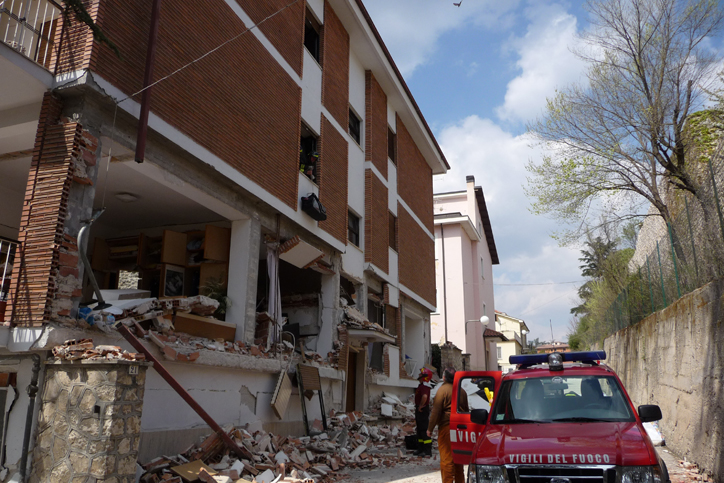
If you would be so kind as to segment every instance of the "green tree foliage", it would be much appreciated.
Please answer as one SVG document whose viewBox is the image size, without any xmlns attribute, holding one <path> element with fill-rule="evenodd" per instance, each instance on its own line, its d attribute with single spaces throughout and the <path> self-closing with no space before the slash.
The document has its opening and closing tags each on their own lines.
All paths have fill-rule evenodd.
<svg viewBox="0 0 724 483">
<path fill-rule="evenodd" d="M 82 0 L 62 0 L 66 7 L 73 12 L 77 20 L 87 25 L 91 30 L 94 39 L 100 43 L 104 43 L 114 51 L 116 55 L 120 58 L 120 52 L 116 45 L 109 39 L 98 25 L 94 21 L 85 7 Z"/>
<path fill-rule="evenodd" d="M 570 310 L 574 317 L 571 323 L 568 339 L 569 344 L 574 351 L 589 348 L 596 342 L 600 342 L 613 331 L 612 321 L 606 316 L 609 309 L 620 293 L 631 281 L 631 277 L 628 272 L 628 264 L 634 253 L 634 248 L 620 248 L 618 239 L 609 240 L 600 236 L 587 240 L 585 249 L 581 250 L 580 267 L 582 274 L 587 280 L 579 289 L 578 293 L 582 303 Z"/>
<path fill-rule="evenodd" d="M 584 82 L 559 91 L 549 100 L 542 116 L 528 127 L 530 133 L 550 153 L 539 163 L 529 162 L 527 193 L 533 200 L 532 212 L 546 214 L 578 228 L 558 234 L 564 243 L 578 239 L 588 228 L 585 224 L 593 219 L 598 208 L 616 214 L 621 220 L 639 217 L 641 203 L 651 203 L 668 223 L 673 219 L 661 190 L 664 182 L 693 194 L 702 202 L 700 186 L 687 165 L 689 155 L 685 125 L 688 116 L 703 105 L 720 58 L 705 45 L 707 40 L 721 30 L 724 13 L 716 0 L 591 0 L 587 3 L 592 28 L 582 36 L 583 46 L 576 54 L 588 64 Z"/>
</svg>

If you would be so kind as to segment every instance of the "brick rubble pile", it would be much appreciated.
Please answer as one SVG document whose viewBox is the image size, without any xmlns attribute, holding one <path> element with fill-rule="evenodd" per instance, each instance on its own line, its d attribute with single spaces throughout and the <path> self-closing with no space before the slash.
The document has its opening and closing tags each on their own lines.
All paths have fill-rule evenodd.
<svg viewBox="0 0 724 483">
<path fill-rule="evenodd" d="M 145 360 L 145 355 L 141 353 L 133 353 L 125 351 L 120 346 L 106 345 L 102 345 L 94 346 L 93 339 L 72 339 L 65 341 L 61 346 L 56 346 L 52 349 L 52 353 L 56 360 L 65 360 L 69 361 L 82 360 L 117 360 L 140 361 Z"/>
<path fill-rule="evenodd" d="M 248 457 L 240 459 L 225 446 L 218 434 L 212 434 L 179 455 L 158 457 L 142 466 L 146 472 L 141 479 L 141 483 L 181 483 L 187 481 L 198 481 L 206 483 L 243 483 L 254 481 L 258 483 L 298 482 L 311 483 L 331 483 L 340 480 L 340 471 L 345 468 L 375 468 L 381 466 L 390 467 L 405 461 L 415 461 L 416 457 L 406 455 L 404 447 L 404 437 L 415 433 L 415 424 L 412 418 L 402 418 L 392 424 L 380 425 L 380 420 L 375 416 L 381 404 L 387 404 L 382 398 L 369 413 L 337 413 L 333 410 L 329 412 L 327 432 L 323 431 L 323 421 L 315 420 L 312 426 L 314 436 L 295 437 L 271 434 L 259 429 L 255 430 L 248 424 L 246 429 L 226 427 L 227 432 Z M 395 405 L 395 411 L 401 414 L 407 411 L 407 406 L 394 397 L 385 396 Z M 184 470 L 192 467 L 192 477 Z"/>
</svg>

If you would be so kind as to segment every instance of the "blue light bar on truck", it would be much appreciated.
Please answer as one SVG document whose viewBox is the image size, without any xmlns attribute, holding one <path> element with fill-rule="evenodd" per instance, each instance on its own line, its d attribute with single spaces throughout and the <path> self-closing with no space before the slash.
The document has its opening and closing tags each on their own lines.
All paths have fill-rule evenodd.
<svg viewBox="0 0 724 483">
<path fill-rule="evenodd" d="M 601 350 L 602 351 L 569 352 L 556 353 L 563 357 L 562 358 L 563 362 L 592 362 L 606 359 L 606 352 Z M 529 354 L 527 355 L 511 355 L 509 358 L 509 364 L 524 365 L 529 366 L 539 364 L 548 363 L 550 354 Z"/>
</svg>

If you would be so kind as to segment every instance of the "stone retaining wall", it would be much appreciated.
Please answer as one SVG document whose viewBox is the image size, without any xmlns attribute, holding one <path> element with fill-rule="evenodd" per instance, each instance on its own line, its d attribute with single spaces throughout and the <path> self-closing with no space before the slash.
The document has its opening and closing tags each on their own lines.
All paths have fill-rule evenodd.
<svg viewBox="0 0 724 483">
<path fill-rule="evenodd" d="M 604 343 L 609 365 L 618 373 L 635 405 L 659 404 L 664 418 L 659 424 L 668 446 L 677 454 L 694 462 L 711 474 L 716 482 L 724 482 L 724 348 L 724 307 L 722 298 L 724 294 L 724 280 L 709 284 L 679 299 L 667 308 L 652 315 L 635 325 L 622 330 L 607 338 Z"/>
<path fill-rule="evenodd" d="M 131 483 L 135 482 L 136 464 L 140 435 L 145 379 L 148 363 L 102 360 L 104 361 L 47 362 L 38 425 L 38 436 L 34 452 L 30 483 L 78 483 L 82 482 Z"/>
</svg>

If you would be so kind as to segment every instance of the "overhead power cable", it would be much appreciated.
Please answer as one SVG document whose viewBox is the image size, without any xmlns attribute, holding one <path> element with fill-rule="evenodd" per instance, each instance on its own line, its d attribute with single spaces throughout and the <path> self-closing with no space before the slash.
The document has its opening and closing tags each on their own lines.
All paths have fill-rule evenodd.
<svg viewBox="0 0 724 483">
<path fill-rule="evenodd" d="M 585 283 L 587 280 L 579 280 L 577 281 L 558 282 L 538 283 L 522 283 L 518 284 L 514 283 L 510 284 L 505 283 L 501 284 L 495 283 L 492 285 L 497 286 L 536 286 L 555 285 L 568 284 Z"/>
<path fill-rule="evenodd" d="M 301 0 L 295 0 L 250 27 L 247 28 L 238 34 L 222 43 L 210 50 L 167 75 L 161 78 L 138 91 L 133 94 L 126 97 L 117 102 L 120 103 L 134 97 L 148 89 L 164 81 L 215 52 L 230 43 L 234 41 L 246 33 L 272 18 L 293 5 L 299 2 Z"/>
</svg>

